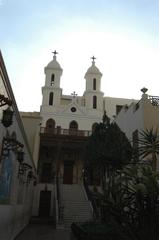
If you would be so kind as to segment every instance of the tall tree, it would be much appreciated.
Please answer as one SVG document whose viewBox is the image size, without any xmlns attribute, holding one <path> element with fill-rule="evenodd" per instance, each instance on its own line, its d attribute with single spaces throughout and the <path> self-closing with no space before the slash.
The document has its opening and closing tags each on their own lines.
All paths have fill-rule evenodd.
<svg viewBox="0 0 159 240">
<path fill-rule="evenodd" d="M 115 171 L 116 169 L 120 169 L 131 160 L 132 152 L 131 144 L 130 143 L 126 136 L 114 122 L 110 123 L 110 120 L 106 114 L 106 112 L 104 112 L 103 119 L 103 121 L 97 125 L 94 131 L 90 137 L 88 141 L 87 149 L 86 153 L 87 165 L 88 170 L 94 170 L 95 168 L 95 172 L 99 172 L 101 173 L 101 177 L 105 177 L 104 176 L 107 171 L 108 175 L 110 171 Z"/>
</svg>

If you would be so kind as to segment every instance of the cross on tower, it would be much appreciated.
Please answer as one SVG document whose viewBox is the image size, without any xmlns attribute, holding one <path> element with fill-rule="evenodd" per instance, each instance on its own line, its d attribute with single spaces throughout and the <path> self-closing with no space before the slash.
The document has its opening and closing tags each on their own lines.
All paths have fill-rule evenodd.
<svg viewBox="0 0 159 240">
<path fill-rule="evenodd" d="M 73 97 L 74 99 L 77 95 L 75 91 L 72 93 L 71 94 Z"/>
<path fill-rule="evenodd" d="M 90 58 L 93 60 L 94 63 L 96 58 L 94 56 Z"/>
<path fill-rule="evenodd" d="M 54 55 L 55 56 L 59 53 L 55 50 L 56 51 L 52 52 Z"/>
</svg>

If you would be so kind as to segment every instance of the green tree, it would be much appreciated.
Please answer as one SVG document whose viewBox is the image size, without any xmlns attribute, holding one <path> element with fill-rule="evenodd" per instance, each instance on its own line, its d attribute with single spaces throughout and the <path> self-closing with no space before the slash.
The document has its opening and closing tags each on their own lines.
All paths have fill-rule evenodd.
<svg viewBox="0 0 159 240">
<path fill-rule="evenodd" d="M 139 154 L 143 160 L 144 159 L 147 157 L 151 157 L 151 161 L 152 169 L 155 170 L 156 170 L 157 164 L 157 156 L 159 153 L 159 138 L 158 131 L 151 128 L 152 129 L 147 129 L 140 132 L 139 147 Z"/>
<path fill-rule="evenodd" d="M 103 179 L 103 183 L 105 178 L 105 173 L 109 174 L 111 170 L 111 172 L 115 171 L 116 169 L 120 169 L 129 162 L 130 162 L 132 155 L 132 150 L 131 145 L 129 141 L 126 136 L 114 122 L 110 123 L 110 121 L 106 114 L 104 111 L 103 120 L 101 123 L 97 124 L 95 129 L 88 141 L 86 154 L 87 164 L 87 168 L 90 173 L 92 171 L 91 170 L 96 173 L 100 174 L 101 179 Z"/>
</svg>

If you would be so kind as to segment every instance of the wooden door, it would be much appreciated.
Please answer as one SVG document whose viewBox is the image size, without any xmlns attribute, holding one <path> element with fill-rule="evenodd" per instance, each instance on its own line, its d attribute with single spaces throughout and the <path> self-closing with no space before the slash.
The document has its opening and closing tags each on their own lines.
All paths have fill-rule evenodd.
<svg viewBox="0 0 159 240">
<path fill-rule="evenodd" d="M 73 161 L 64 161 L 64 169 L 63 180 L 63 184 L 73 184 L 73 163 L 74 165 Z"/>
<path fill-rule="evenodd" d="M 39 212 L 39 216 L 42 217 L 48 217 L 50 216 L 51 200 L 51 191 L 44 191 L 46 190 L 40 192 Z"/>
</svg>

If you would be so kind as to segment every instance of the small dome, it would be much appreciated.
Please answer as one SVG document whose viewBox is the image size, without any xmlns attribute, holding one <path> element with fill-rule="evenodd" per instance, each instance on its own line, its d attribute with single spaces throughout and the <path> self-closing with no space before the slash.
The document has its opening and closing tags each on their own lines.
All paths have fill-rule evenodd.
<svg viewBox="0 0 159 240">
<path fill-rule="evenodd" d="M 87 74 L 98 74 L 102 75 L 102 74 L 99 69 L 95 66 L 95 62 L 93 60 L 92 62 L 92 66 L 88 68 L 88 69 L 86 73 Z"/>
<path fill-rule="evenodd" d="M 53 59 L 46 67 L 46 68 L 57 69 L 62 70 L 62 69 L 59 63 L 57 62 L 56 57 L 54 54 Z"/>
</svg>

